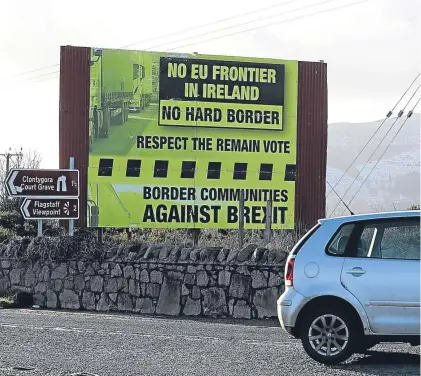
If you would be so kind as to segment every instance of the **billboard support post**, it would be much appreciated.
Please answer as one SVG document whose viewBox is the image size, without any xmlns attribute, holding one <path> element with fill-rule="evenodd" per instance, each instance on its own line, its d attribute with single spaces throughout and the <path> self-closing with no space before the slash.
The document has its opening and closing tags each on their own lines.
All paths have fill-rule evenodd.
<svg viewBox="0 0 421 376">
<path fill-rule="evenodd" d="M 239 247 L 241 248 L 243 247 L 244 235 L 244 190 L 241 190 L 240 192 L 239 203 Z"/>
<path fill-rule="evenodd" d="M 97 230 L 97 241 L 100 243 L 104 242 L 103 241 L 103 229 L 102 227 L 98 227 Z"/>
<path fill-rule="evenodd" d="M 69 236 L 73 236 L 74 234 L 74 220 L 69 220 Z M 70 157 L 69 162 L 69 167 L 72 171 L 74 168 L 74 157 Z"/>
<path fill-rule="evenodd" d="M 198 246 L 200 231 L 200 229 L 196 229 L 196 228 L 192 230 L 193 242 L 193 244 L 195 247 Z"/>
<path fill-rule="evenodd" d="M 266 213 L 266 220 L 264 234 L 264 241 L 265 245 L 269 244 L 271 242 L 272 238 L 272 225 L 272 202 L 270 199 L 268 202 L 267 200 Z"/>
</svg>

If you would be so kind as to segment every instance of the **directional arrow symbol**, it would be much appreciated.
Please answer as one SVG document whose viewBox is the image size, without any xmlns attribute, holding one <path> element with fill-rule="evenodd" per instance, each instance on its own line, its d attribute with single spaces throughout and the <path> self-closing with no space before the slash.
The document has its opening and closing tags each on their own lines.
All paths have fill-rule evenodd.
<svg viewBox="0 0 421 376">
<path fill-rule="evenodd" d="M 8 180 L 8 184 L 10 191 L 12 195 L 16 195 L 17 193 L 14 183 L 15 180 L 18 174 L 18 171 L 13 171 L 9 179 Z"/>
<path fill-rule="evenodd" d="M 26 218 L 30 218 L 30 214 L 28 210 L 29 204 L 30 206 L 31 201 L 30 199 L 26 199 L 24 202 L 22 209 L 24 214 L 25 219 Z"/>
</svg>

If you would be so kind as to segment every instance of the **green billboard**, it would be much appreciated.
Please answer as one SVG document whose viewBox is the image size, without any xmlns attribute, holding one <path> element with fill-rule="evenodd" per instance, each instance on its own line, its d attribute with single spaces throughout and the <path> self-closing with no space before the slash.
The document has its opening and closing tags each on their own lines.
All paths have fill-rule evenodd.
<svg viewBox="0 0 421 376">
<path fill-rule="evenodd" d="M 266 221 L 267 201 L 271 201 L 272 229 L 289 229 L 294 227 L 294 209 L 296 158 L 298 61 L 239 57 L 102 49 L 92 49 L 90 67 L 90 149 L 88 173 L 88 225 L 94 227 L 185 228 L 238 228 L 240 197 L 244 197 L 244 226 L 250 229 L 263 229 Z"/>
</svg>

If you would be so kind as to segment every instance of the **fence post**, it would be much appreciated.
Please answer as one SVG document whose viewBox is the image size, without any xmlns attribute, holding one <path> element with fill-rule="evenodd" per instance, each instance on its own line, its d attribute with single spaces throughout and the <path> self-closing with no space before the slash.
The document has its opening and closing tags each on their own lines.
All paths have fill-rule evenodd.
<svg viewBox="0 0 421 376">
<path fill-rule="evenodd" d="M 242 248 L 243 247 L 244 237 L 244 190 L 241 189 L 240 191 L 239 204 L 239 240 L 238 238 L 239 243 L 239 247 Z"/>
<path fill-rule="evenodd" d="M 39 237 L 43 236 L 43 220 L 39 219 L 37 222 L 37 236 Z"/>
<path fill-rule="evenodd" d="M 268 202 L 267 200 L 266 211 L 266 219 L 264 235 L 264 244 L 266 245 L 270 243 L 272 239 L 272 227 L 271 229 L 272 221 L 272 202 L 270 199 Z"/>
</svg>

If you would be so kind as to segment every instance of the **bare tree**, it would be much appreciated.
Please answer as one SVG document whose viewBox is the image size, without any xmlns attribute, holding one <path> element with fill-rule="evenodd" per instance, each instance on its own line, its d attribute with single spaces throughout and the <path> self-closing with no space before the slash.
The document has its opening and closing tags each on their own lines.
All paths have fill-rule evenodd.
<svg viewBox="0 0 421 376">
<path fill-rule="evenodd" d="M 25 151 L 16 151 L 17 156 L 10 158 L 9 162 L 9 168 L 24 168 L 35 169 L 40 167 L 41 159 L 41 155 L 37 151 L 31 150 Z M 0 203 L 4 202 L 7 198 L 7 194 L 4 183 L 6 178 L 7 171 L 6 170 L 6 158 L 0 158 Z"/>
</svg>

